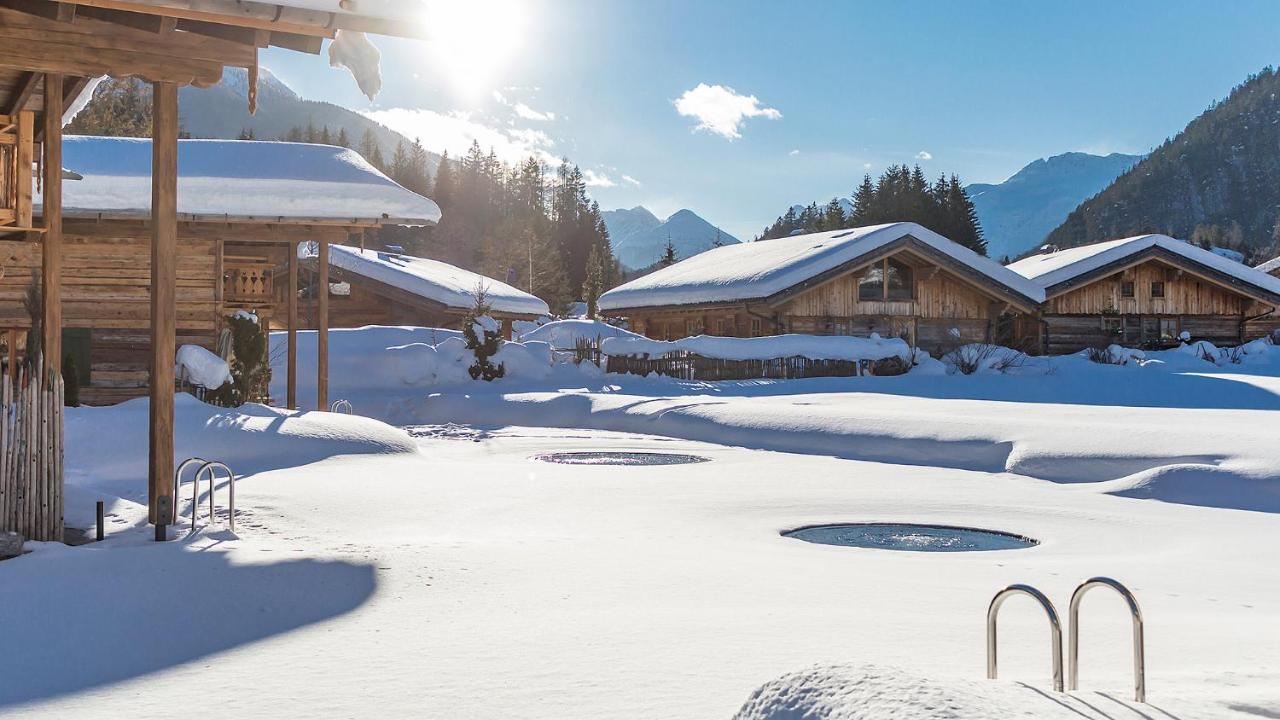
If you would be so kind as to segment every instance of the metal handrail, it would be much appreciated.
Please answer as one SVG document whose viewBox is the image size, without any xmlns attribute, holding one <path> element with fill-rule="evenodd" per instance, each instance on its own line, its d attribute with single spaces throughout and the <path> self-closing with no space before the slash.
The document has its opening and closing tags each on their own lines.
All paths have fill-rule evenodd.
<svg viewBox="0 0 1280 720">
<path fill-rule="evenodd" d="M 987 614 L 987 679 L 997 679 L 997 627 L 996 622 L 999 609 L 1006 599 L 1016 594 L 1026 594 L 1036 600 L 1046 612 L 1050 623 L 1053 682 L 1053 689 L 1058 692 L 1063 692 L 1062 651 L 1062 634 L 1058 615 L 1052 603 L 1043 593 L 1031 586 L 1023 584 L 1013 584 L 999 591 L 992 599 Z"/>
<path fill-rule="evenodd" d="M 214 511 L 214 499 L 216 484 L 215 470 L 221 469 L 226 472 L 229 482 L 229 528 L 234 532 L 235 504 L 235 475 L 226 464 L 216 461 L 210 461 L 203 464 L 196 472 L 193 484 L 191 530 L 195 530 L 198 511 L 198 498 L 200 479 L 208 472 L 209 494 L 209 520 L 211 525 L 215 516 Z"/>
<path fill-rule="evenodd" d="M 332 402 L 328 411 L 335 413 L 353 414 L 354 410 L 351 402 L 345 399 L 340 399 Z"/>
<path fill-rule="evenodd" d="M 1073 593 L 1070 603 L 1070 609 L 1068 669 L 1069 690 L 1078 690 L 1079 607 L 1086 592 L 1093 587 L 1109 587 L 1121 595 L 1128 604 L 1132 619 L 1133 653 L 1135 702 L 1145 703 L 1145 662 L 1143 620 L 1141 610 L 1132 592 L 1120 582 L 1106 577 L 1093 577 L 1080 584 Z"/>
<path fill-rule="evenodd" d="M 180 493 L 180 486 L 181 476 L 183 472 L 189 465 L 196 464 L 201 464 L 206 462 L 203 458 L 195 457 L 189 457 L 177 466 L 174 474 L 173 489 L 173 505 L 172 510 L 173 516 L 171 520 L 175 525 L 179 516 L 178 509 L 178 500 Z"/>
</svg>

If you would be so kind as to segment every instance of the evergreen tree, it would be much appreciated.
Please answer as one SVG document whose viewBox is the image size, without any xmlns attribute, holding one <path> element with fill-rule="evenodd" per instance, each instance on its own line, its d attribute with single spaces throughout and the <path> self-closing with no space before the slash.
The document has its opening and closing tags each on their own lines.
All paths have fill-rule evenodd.
<svg viewBox="0 0 1280 720">
<path fill-rule="evenodd" d="M 668 235 L 666 245 L 662 256 L 659 260 L 660 267 L 665 268 L 675 264 L 678 260 L 677 254 L 669 234 Z"/>
<path fill-rule="evenodd" d="M 151 94 L 150 85 L 130 78 L 119 79 L 109 78 L 96 87 L 92 100 L 65 129 L 66 134 L 111 136 L 118 137 L 150 137 L 152 127 Z"/>
<path fill-rule="evenodd" d="M 454 183 L 452 165 L 446 150 L 442 155 L 438 165 L 434 182 L 433 200 L 444 210 L 452 209 L 454 190 Z"/>
<path fill-rule="evenodd" d="M 326 145 L 333 145 L 329 129 L 326 125 L 321 129 L 318 140 L 319 144 Z"/>
<path fill-rule="evenodd" d="M 497 354 L 503 340 L 497 323 L 489 314 L 491 309 L 487 301 L 487 290 L 483 286 L 475 288 L 475 302 L 463 323 L 463 330 L 466 348 L 472 350 L 476 361 L 467 369 L 472 378 L 490 381 L 504 376 L 506 367 L 502 364 L 494 365 L 491 358 Z"/>
<path fill-rule="evenodd" d="M 388 174 L 393 180 L 402 185 L 405 185 L 409 170 L 409 152 L 402 139 L 396 145 Z"/>
<path fill-rule="evenodd" d="M 335 144 L 346 149 L 350 147 L 350 140 L 345 127 L 341 127 L 336 137 Z"/>
<path fill-rule="evenodd" d="M 589 254 L 586 271 L 586 279 L 582 290 L 582 294 L 587 306 L 587 317 L 592 320 L 598 316 L 598 299 L 603 290 L 605 270 L 598 247 L 592 247 Z"/>
<path fill-rule="evenodd" d="M 256 138 L 255 131 L 251 128 L 243 128 L 240 133 L 237 139 L 242 141 L 247 140 L 255 140 Z"/>
</svg>

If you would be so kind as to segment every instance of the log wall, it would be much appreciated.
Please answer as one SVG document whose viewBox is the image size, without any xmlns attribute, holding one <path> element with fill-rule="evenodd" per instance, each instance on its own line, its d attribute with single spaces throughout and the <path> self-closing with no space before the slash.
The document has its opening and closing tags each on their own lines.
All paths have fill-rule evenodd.
<svg viewBox="0 0 1280 720">
<path fill-rule="evenodd" d="M 1045 314 L 1100 314 L 1181 315 L 1243 315 L 1253 304 L 1251 300 L 1209 281 L 1154 260 L 1149 261 L 1050 299 L 1044 307 Z M 1122 285 L 1125 281 L 1134 283 L 1134 297 L 1126 298 L 1122 296 Z M 1164 297 L 1153 297 L 1152 282 L 1162 282 L 1164 286 Z"/>
</svg>

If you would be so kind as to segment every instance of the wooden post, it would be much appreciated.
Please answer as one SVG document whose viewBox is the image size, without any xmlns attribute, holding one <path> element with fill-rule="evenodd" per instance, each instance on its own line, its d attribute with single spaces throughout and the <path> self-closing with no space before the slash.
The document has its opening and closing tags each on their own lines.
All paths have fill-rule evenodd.
<svg viewBox="0 0 1280 720">
<path fill-rule="evenodd" d="M 16 180 L 16 223 L 19 227 L 32 228 L 32 166 L 34 158 L 33 146 L 34 130 L 34 112 L 25 110 L 18 113 L 17 119 Z"/>
<path fill-rule="evenodd" d="M 501 328 L 503 339 L 510 342 L 513 338 L 513 321 L 509 318 L 501 320 Z"/>
<path fill-rule="evenodd" d="M 18 337 L 18 329 L 10 328 L 7 333 L 8 353 L 8 377 L 10 384 L 15 383 L 17 379 L 18 363 L 17 347 Z"/>
<path fill-rule="evenodd" d="M 288 344 L 287 355 L 287 408 L 292 409 L 297 409 L 297 345 L 299 280 L 298 273 L 298 243 L 290 242 L 287 246 L 289 250 L 288 272 L 287 325 Z"/>
<path fill-rule="evenodd" d="M 62 309 L 61 304 L 62 231 L 62 152 L 63 76 L 51 73 L 44 78 L 43 195 L 42 223 L 45 230 L 43 237 L 41 286 L 42 292 L 42 320 L 43 328 L 42 349 L 46 365 L 55 370 L 61 370 Z"/>
<path fill-rule="evenodd" d="M 177 87 L 174 83 L 153 82 L 153 96 L 151 242 L 151 330 L 149 496 L 149 518 L 156 526 L 156 539 L 163 539 L 164 526 L 172 521 L 172 481 L 174 469 L 174 375 L 176 332 L 177 158 L 178 111 Z M 159 510 L 166 505 L 171 511 L 162 515 Z"/>
<path fill-rule="evenodd" d="M 328 314 L 329 304 L 329 241 L 327 236 L 321 235 L 319 242 L 317 291 L 318 295 L 317 340 L 317 392 L 316 396 L 317 410 L 328 410 L 328 340 L 329 318 Z"/>
</svg>

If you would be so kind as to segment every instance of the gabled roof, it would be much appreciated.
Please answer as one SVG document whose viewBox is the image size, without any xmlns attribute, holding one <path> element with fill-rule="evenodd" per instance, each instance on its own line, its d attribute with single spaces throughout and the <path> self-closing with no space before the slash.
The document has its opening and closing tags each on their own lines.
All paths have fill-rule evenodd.
<svg viewBox="0 0 1280 720">
<path fill-rule="evenodd" d="M 484 287 L 488 304 L 494 312 L 526 315 L 549 315 L 549 308 L 545 302 L 535 296 L 504 283 L 443 262 L 407 255 L 377 251 L 345 246 L 330 245 L 330 264 L 348 274 L 367 278 L 459 311 L 471 310 L 475 302 L 475 294 L 478 287 Z M 299 249 L 300 255 L 314 258 L 314 248 L 302 243 Z"/>
<path fill-rule="evenodd" d="M 1150 234 L 1109 241 L 1032 256 L 1010 264 L 1009 269 L 1029 278 L 1044 288 L 1046 296 L 1051 297 L 1109 275 L 1149 257 L 1158 257 L 1167 262 L 1196 270 L 1207 277 L 1246 295 L 1269 302 L 1280 302 L 1280 278 L 1276 278 L 1187 242 L 1164 235 Z"/>
<path fill-rule="evenodd" d="M 896 244 L 908 244 L 978 281 L 993 287 L 1024 307 L 1033 307 L 1043 300 L 1043 290 L 1035 283 L 954 242 L 915 223 L 904 222 L 792 236 L 784 238 L 723 246 L 700 254 L 610 290 L 601 296 L 599 305 L 604 311 L 685 305 L 696 305 L 768 300 L 841 271 L 851 265 L 869 259 Z"/>
<path fill-rule="evenodd" d="M 358 224 L 378 223 L 412 225 L 437 224 L 441 215 L 438 206 L 431 200 L 405 189 L 378 171 L 353 150 L 333 146 L 267 141 L 180 140 L 178 148 L 178 211 L 180 220 L 255 220 L 264 222 L 349 221 Z M 63 181 L 64 217 L 149 218 L 151 199 L 151 143 L 149 139 L 66 136 L 63 145 L 63 165 L 84 178 Z M 39 195 L 32 202 L 40 205 Z"/>
<path fill-rule="evenodd" d="M 1280 255 L 1255 267 L 1255 269 L 1261 272 L 1269 274 L 1280 271 Z"/>
</svg>

